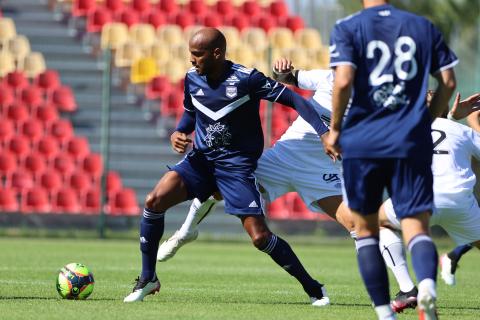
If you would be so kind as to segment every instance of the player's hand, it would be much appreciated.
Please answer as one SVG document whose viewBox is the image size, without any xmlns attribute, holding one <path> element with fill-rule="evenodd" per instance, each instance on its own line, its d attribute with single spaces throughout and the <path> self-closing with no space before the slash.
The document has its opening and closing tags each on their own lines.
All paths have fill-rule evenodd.
<svg viewBox="0 0 480 320">
<path fill-rule="evenodd" d="M 291 72 L 294 68 L 291 60 L 290 60 L 286 58 L 280 58 L 274 62 L 274 71 L 278 72 L 279 73 L 287 73 Z"/>
<path fill-rule="evenodd" d="M 464 100 L 460 101 L 460 93 L 457 93 L 451 110 L 449 112 L 452 117 L 457 120 L 460 120 L 466 117 L 473 112 L 480 110 L 480 93 L 477 93 L 471 96 Z"/>
<path fill-rule="evenodd" d="M 187 135 L 187 134 L 177 131 L 175 131 L 171 136 L 171 144 L 174 151 L 181 154 L 186 152 L 188 146 L 192 141 Z"/>
<path fill-rule="evenodd" d="M 338 144 L 338 142 L 340 135 L 340 131 L 334 130 L 331 129 L 330 131 L 322 135 L 321 138 L 324 148 L 325 153 L 335 162 L 342 159 L 341 154 L 341 150 Z"/>
</svg>

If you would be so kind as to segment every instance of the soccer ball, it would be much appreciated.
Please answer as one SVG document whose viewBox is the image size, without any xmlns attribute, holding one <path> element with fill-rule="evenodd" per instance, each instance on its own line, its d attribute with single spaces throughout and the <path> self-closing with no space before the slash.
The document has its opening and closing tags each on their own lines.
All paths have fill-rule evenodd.
<svg viewBox="0 0 480 320">
<path fill-rule="evenodd" d="M 57 278 L 56 285 L 57 290 L 61 297 L 65 299 L 85 299 L 92 293 L 94 286 L 94 280 L 93 275 L 85 265 L 78 263 L 70 263 L 63 267 L 60 271 Z"/>
</svg>

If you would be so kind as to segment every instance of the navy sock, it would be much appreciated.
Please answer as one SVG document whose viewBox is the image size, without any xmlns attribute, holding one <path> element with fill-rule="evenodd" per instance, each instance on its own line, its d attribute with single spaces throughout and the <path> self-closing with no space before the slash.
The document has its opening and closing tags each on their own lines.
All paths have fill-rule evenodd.
<svg viewBox="0 0 480 320">
<path fill-rule="evenodd" d="M 447 255 L 449 258 L 457 263 L 463 255 L 472 249 L 473 247 L 471 244 L 468 244 L 464 245 L 458 246 L 455 248 L 450 252 Z"/>
<path fill-rule="evenodd" d="M 140 224 L 140 249 L 142 253 L 142 269 L 141 278 L 145 280 L 152 280 L 155 276 L 156 258 L 160 240 L 164 231 L 164 212 L 160 213 L 144 208 L 143 215 Z"/>
<path fill-rule="evenodd" d="M 416 278 L 418 283 L 425 279 L 431 279 L 436 282 L 438 262 L 438 256 L 437 251 L 435 245 L 432 240 L 429 236 L 424 234 L 420 234 L 411 239 L 408 245 L 408 248 L 411 253 L 412 265 L 416 274 Z"/>
<path fill-rule="evenodd" d="M 274 234 L 272 234 L 269 240 L 264 248 L 258 248 L 262 251 L 270 255 L 272 259 L 292 276 L 296 278 L 302 285 L 304 289 L 309 295 L 316 296 L 313 292 L 319 287 L 319 284 L 309 275 L 288 243 Z"/>
<path fill-rule="evenodd" d="M 358 264 L 360 273 L 370 297 L 375 306 L 386 305 L 390 303 L 389 288 L 388 276 L 386 267 L 383 258 L 379 249 L 379 242 L 378 237 L 365 237 L 361 238 L 358 238 L 356 242 Z"/>
</svg>

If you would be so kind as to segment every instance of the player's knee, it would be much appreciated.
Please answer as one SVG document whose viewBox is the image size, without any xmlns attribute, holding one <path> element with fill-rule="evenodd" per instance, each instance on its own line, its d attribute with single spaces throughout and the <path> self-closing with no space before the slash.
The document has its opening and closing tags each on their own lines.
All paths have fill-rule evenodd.
<svg viewBox="0 0 480 320">
<path fill-rule="evenodd" d="M 145 207 L 150 210 L 157 212 L 164 212 L 166 209 L 164 205 L 165 199 L 165 195 L 161 192 L 154 190 L 147 195 L 145 201 Z"/>
<path fill-rule="evenodd" d="M 253 244 L 257 249 L 261 250 L 265 248 L 269 241 L 271 236 L 271 232 L 265 231 L 266 232 L 262 232 L 252 235 L 251 239 Z"/>
</svg>

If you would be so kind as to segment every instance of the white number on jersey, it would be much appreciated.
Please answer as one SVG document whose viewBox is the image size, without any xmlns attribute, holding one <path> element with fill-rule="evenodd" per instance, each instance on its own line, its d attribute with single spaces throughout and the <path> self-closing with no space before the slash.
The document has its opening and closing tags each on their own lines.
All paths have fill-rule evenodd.
<svg viewBox="0 0 480 320">
<path fill-rule="evenodd" d="M 395 52 L 394 67 L 397 78 L 406 81 L 414 78 L 417 73 L 417 63 L 414 57 L 416 50 L 416 45 L 413 39 L 407 36 L 402 36 L 397 39 L 395 43 Z M 393 74 L 382 74 L 390 60 L 392 55 L 388 46 L 385 42 L 378 40 L 371 40 L 367 46 L 367 53 L 366 58 L 371 59 L 375 58 L 375 52 L 378 48 L 380 52 L 380 58 L 378 63 L 370 74 L 369 81 L 372 86 L 379 86 L 386 82 L 393 82 Z M 405 62 L 410 62 L 408 72 L 402 69 L 402 67 Z M 408 49 L 403 51 L 405 45 Z"/>
</svg>

